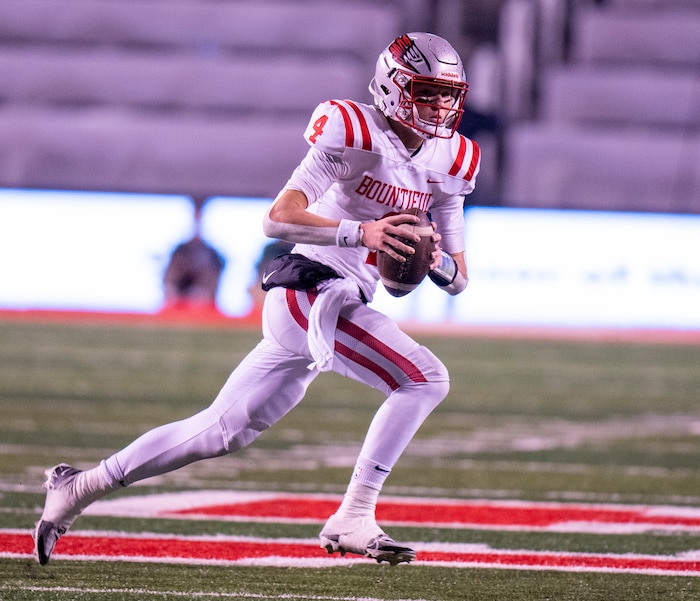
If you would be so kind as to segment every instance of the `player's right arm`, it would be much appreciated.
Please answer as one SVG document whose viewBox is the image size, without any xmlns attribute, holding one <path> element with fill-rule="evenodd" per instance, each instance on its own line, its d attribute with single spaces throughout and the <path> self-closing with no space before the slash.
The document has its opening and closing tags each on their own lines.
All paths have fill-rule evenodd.
<svg viewBox="0 0 700 601">
<path fill-rule="evenodd" d="M 314 244 L 324 246 L 365 246 L 371 250 L 381 250 L 400 261 L 405 261 L 404 255 L 415 252 L 413 248 L 400 241 L 396 236 L 406 237 L 409 233 L 398 227 L 401 223 L 417 222 L 418 218 L 412 215 L 396 215 L 385 217 L 379 220 L 364 223 L 348 220 L 336 220 L 314 214 L 306 210 L 309 203 L 304 192 L 291 188 L 285 188 L 276 199 L 266 214 L 263 223 L 264 232 L 266 236 L 296 243 Z"/>
<path fill-rule="evenodd" d="M 311 148 L 271 206 L 264 218 L 263 229 L 266 236 L 291 242 L 328 246 L 355 247 L 364 246 L 372 250 L 382 250 L 401 261 L 405 259 L 402 254 L 410 253 L 414 250 L 393 236 L 400 234 L 406 236 L 405 230 L 398 229 L 399 224 L 418 220 L 414 217 L 402 215 L 365 223 L 348 219 L 339 220 L 321 216 L 306 209 L 318 200 L 331 186 L 345 175 L 347 166 L 343 158 L 347 143 L 346 124 L 334 101 L 320 103 L 313 113 L 304 135 Z"/>
</svg>

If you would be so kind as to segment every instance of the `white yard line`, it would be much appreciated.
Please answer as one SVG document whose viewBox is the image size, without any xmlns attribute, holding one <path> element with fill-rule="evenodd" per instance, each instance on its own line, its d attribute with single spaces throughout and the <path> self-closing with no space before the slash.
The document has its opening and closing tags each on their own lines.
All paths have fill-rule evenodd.
<svg viewBox="0 0 700 601">
<path fill-rule="evenodd" d="M 245 592 L 173 591 L 158 591 L 146 589 L 122 588 L 97 588 L 63 587 L 22 586 L 14 587 L 0 586 L 0 591 L 54 592 L 59 593 L 100 594 L 110 594 L 133 595 L 140 598 L 144 596 L 186 598 L 203 598 L 240 599 L 244 600 L 269 599 L 271 595 Z M 346 596 L 342 597 L 334 596 L 299 595 L 295 594 L 276 594 L 275 599 L 282 599 L 312 601 L 383 601 L 382 599 L 373 597 L 364 597 Z M 398 599 L 395 601 L 428 601 L 424 599 L 413 598 L 411 599 Z"/>
</svg>

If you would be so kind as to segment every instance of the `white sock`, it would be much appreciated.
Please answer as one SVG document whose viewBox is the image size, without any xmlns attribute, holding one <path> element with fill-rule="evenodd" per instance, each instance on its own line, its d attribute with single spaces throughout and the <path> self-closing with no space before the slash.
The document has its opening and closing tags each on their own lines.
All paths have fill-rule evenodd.
<svg viewBox="0 0 700 601">
<path fill-rule="evenodd" d="M 352 477 L 340 506 L 336 513 L 340 517 L 370 517 L 374 518 L 378 497 L 384 482 L 391 470 L 387 467 L 360 457 L 357 462 Z"/>
<path fill-rule="evenodd" d="M 356 482 L 351 482 L 336 513 L 340 517 L 374 517 L 378 497 L 380 491 L 378 490 Z"/>
<path fill-rule="evenodd" d="M 104 476 L 102 469 L 99 466 L 92 469 L 81 472 L 77 475 L 73 483 L 73 491 L 77 498 L 81 500 L 81 505 L 87 505 L 101 498 L 116 489 L 122 487 L 119 485 L 114 486 L 108 483 Z"/>
</svg>

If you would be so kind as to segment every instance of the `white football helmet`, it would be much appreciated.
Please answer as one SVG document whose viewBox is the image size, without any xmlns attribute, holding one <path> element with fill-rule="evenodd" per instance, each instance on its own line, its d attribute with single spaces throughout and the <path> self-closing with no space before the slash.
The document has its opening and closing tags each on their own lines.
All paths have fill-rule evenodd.
<svg viewBox="0 0 700 601">
<path fill-rule="evenodd" d="M 422 137 L 427 138 L 437 137 L 444 138 L 452 137 L 463 115 L 463 104 L 469 88 L 461 59 L 456 51 L 446 40 L 431 33 L 416 32 L 405 34 L 397 38 L 380 54 L 376 66 L 375 75 L 369 86 L 376 105 L 386 116 L 408 126 Z M 453 100 L 444 119 L 429 120 L 421 119 L 418 110 L 420 105 L 428 105 L 433 101 L 416 96 L 413 91 L 421 84 L 437 85 L 448 88 Z"/>
</svg>

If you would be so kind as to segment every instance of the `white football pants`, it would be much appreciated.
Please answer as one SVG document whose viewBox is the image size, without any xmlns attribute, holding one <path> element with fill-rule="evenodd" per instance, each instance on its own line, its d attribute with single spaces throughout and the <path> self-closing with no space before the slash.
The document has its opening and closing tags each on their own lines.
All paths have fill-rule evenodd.
<svg viewBox="0 0 700 601">
<path fill-rule="evenodd" d="M 155 428 L 104 461 L 102 465 L 111 481 L 125 485 L 174 470 L 198 460 L 224 455 L 248 445 L 301 401 L 308 387 L 319 372 L 311 366 L 312 360 L 307 341 L 308 315 L 315 296 L 312 292 L 276 288 L 267 293 L 263 314 L 263 339 L 234 370 L 210 407 L 189 418 Z M 374 416 L 361 449 L 360 457 L 391 469 L 429 413 L 443 400 L 449 390 L 449 378 L 445 367 L 432 353 L 400 330 L 393 320 L 363 304 L 359 298 L 347 300 L 341 310 L 335 335 L 335 351 L 333 371 L 385 392 L 387 397 Z"/>
</svg>

